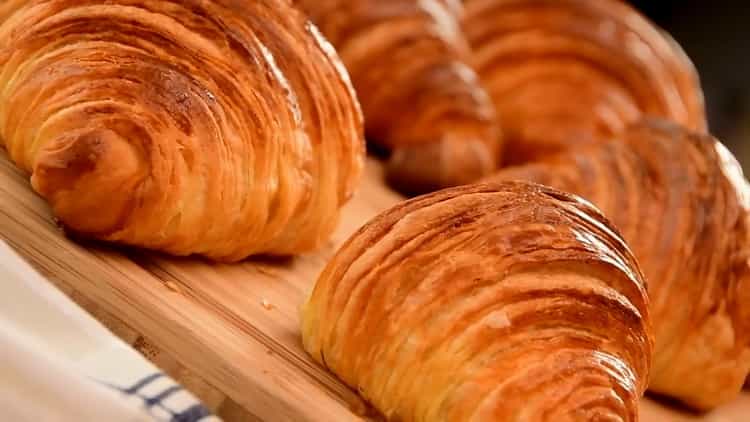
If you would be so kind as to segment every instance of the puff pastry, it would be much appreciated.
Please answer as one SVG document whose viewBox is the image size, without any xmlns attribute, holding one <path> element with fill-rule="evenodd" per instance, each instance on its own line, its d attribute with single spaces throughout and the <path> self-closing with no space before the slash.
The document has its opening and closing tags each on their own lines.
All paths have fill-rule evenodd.
<svg viewBox="0 0 750 422">
<path fill-rule="evenodd" d="M 474 52 L 473 64 L 494 102 L 502 122 L 506 140 L 504 157 L 509 164 L 534 160 L 570 146 L 605 141 L 644 114 L 669 118 L 692 129 L 703 131 L 707 127 L 702 92 L 695 68 L 677 43 L 621 0 L 465 0 L 464 28 Z"/>
<path fill-rule="evenodd" d="M 364 112 L 368 139 L 392 151 L 386 174 L 393 186 L 405 192 L 416 193 L 467 183 L 492 172 L 496 166 L 499 149 L 499 133 L 491 100 L 481 87 L 475 73 L 467 64 L 469 57 L 468 46 L 460 30 L 458 18 L 462 8 L 460 0 L 295 0 L 306 10 L 337 49 L 350 73 Z"/>
<path fill-rule="evenodd" d="M 381 214 L 355 233 L 327 265 L 302 312 L 302 333 L 305 350 L 378 408 L 389 421 L 573 421 L 588 420 L 637 421 L 638 400 L 647 385 L 652 345 L 646 291 L 636 262 L 618 234 L 591 205 L 571 195 L 537 185 L 521 183 L 494 183 L 461 186 L 410 200 Z"/>
<path fill-rule="evenodd" d="M 656 343 L 650 390 L 673 396 L 699 409 L 708 409 L 731 400 L 739 392 L 750 369 L 750 235 L 748 229 L 750 202 L 750 191 L 736 160 L 723 145 L 708 135 L 698 135 L 667 122 L 651 119 L 631 126 L 612 143 L 585 148 L 536 163 L 500 171 L 492 180 L 531 180 L 581 195 L 599 207 L 621 231 L 636 255 L 648 280 Z"/>
<path fill-rule="evenodd" d="M 363 165 L 364 143 L 361 113 L 344 69 L 332 48 L 313 25 L 286 0 L 4 0 L 0 8 L 0 138 L 15 163 L 30 173 L 33 186 L 51 205 L 56 215 L 69 230 L 83 236 L 161 250 L 177 255 L 200 254 L 219 260 L 234 261 L 256 253 L 287 254 L 310 250 L 324 243 L 336 224 L 339 208 L 347 201 L 359 180 Z"/>
</svg>

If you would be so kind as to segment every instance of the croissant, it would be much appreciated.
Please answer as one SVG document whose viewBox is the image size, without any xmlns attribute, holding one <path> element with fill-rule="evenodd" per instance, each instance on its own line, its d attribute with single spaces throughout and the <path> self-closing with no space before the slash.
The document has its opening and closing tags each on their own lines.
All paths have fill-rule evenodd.
<svg viewBox="0 0 750 422">
<path fill-rule="evenodd" d="M 605 141 L 644 114 L 669 118 L 694 130 L 705 131 L 707 127 L 703 96 L 696 70 L 679 45 L 621 0 L 466 0 L 463 25 L 474 53 L 472 62 L 494 103 L 502 122 L 506 142 L 504 156 L 507 163 L 516 164 L 535 160 L 569 147 Z"/>
<path fill-rule="evenodd" d="M 584 148 L 531 164 L 501 171 L 492 180 L 530 180 L 578 194 L 591 201 L 619 228 L 638 259 L 648 280 L 656 344 L 650 390 L 673 396 L 698 409 L 709 409 L 731 400 L 740 391 L 750 367 L 750 234 L 749 228 L 750 191 L 736 160 L 723 145 L 708 135 L 698 135 L 672 124 L 652 118 L 631 126 L 612 143 Z"/>
<path fill-rule="evenodd" d="M 325 268 L 302 312 L 302 333 L 305 350 L 379 409 L 389 421 L 568 421 L 591 420 L 638 421 L 638 400 L 647 386 L 652 345 L 647 296 L 638 265 L 616 231 L 591 205 L 570 195 L 537 185 L 510 182 L 470 185 L 444 190 L 400 204 L 372 220 L 349 239 Z"/>
<path fill-rule="evenodd" d="M 499 133 L 491 100 L 481 87 L 475 72 L 466 64 L 471 54 L 459 26 L 460 0 L 296 0 L 338 50 L 350 74 L 364 112 L 368 139 L 391 152 L 386 175 L 391 184 L 404 192 L 417 193 L 471 182 L 495 170 L 499 150 Z"/>
<path fill-rule="evenodd" d="M 31 174 L 32 187 L 50 203 L 56 216 L 70 231 L 82 236 L 165 251 L 177 255 L 200 254 L 217 260 L 234 261 L 255 253 L 286 254 L 310 250 L 322 244 L 335 227 L 339 209 L 352 194 L 363 168 L 364 140 L 362 116 L 348 78 L 331 45 L 287 0 L 79 0 L 4 0 L 0 6 L 0 137 L 14 163 Z"/>
</svg>

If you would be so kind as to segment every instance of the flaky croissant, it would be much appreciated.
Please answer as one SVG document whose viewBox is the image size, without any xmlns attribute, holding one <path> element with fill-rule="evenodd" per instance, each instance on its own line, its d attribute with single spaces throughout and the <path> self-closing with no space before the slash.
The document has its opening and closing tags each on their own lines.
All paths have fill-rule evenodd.
<svg viewBox="0 0 750 422">
<path fill-rule="evenodd" d="M 476 74 L 466 63 L 469 57 L 468 46 L 460 30 L 457 16 L 462 8 L 459 0 L 296 0 L 336 47 L 350 73 L 364 112 L 368 138 L 392 151 L 386 175 L 396 188 L 413 193 L 467 183 L 489 173 L 495 168 L 498 154 L 499 134 L 491 101 L 479 84 Z"/>
<path fill-rule="evenodd" d="M 474 53 L 473 63 L 494 102 L 503 125 L 506 140 L 504 157 L 508 163 L 520 163 L 540 158 L 570 146 L 601 142 L 645 114 L 670 118 L 692 129 L 704 131 L 707 125 L 702 92 L 695 68 L 676 42 L 649 22 L 622 0 L 465 0 L 466 11 L 463 24 Z"/>
<path fill-rule="evenodd" d="M 620 237 L 593 207 L 573 196 L 537 185 L 521 183 L 498 183 L 461 186 L 410 200 L 379 215 L 349 239 L 324 270 L 302 312 L 302 333 L 305 350 L 373 404 L 390 421 L 638 421 L 638 400 L 647 385 L 652 345 L 646 291 L 636 262 Z"/>
<path fill-rule="evenodd" d="M 4 0 L 0 7 L 0 136 L 13 161 L 30 173 L 33 187 L 51 203 L 54 212 L 69 230 L 85 236 L 165 251 L 176 255 L 199 254 L 231 262 L 255 253 L 285 254 L 311 250 L 326 240 L 336 224 L 339 208 L 347 201 L 359 179 L 363 165 L 364 146 L 361 114 L 347 77 L 330 44 L 285 0 Z"/>
<path fill-rule="evenodd" d="M 739 392 L 750 369 L 750 233 L 750 191 L 737 162 L 727 149 L 710 136 L 694 134 L 671 123 L 650 119 L 631 126 L 612 143 L 584 148 L 536 163 L 500 171 L 492 180 L 530 180 L 578 194 L 591 201 L 618 227 L 638 258 L 648 281 L 656 343 L 650 390 L 673 396 L 699 409 L 708 409 L 731 400 Z"/>
</svg>

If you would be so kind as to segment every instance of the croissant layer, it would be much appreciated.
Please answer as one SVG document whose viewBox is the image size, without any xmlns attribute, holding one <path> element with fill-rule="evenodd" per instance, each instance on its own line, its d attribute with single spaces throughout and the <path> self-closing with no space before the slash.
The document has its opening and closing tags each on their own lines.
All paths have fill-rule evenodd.
<svg viewBox="0 0 750 422">
<path fill-rule="evenodd" d="M 739 392 L 750 369 L 750 268 L 748 262 L 750 247 L 750 191 L 738 163 L 723 145 L 710 136 L 696 134 L 671 123 L 649 119 L 631 126 L 611 143 L 586 148 L 547 159 L 541 162 L 500 171 L 492 180 L 527 180 L 541 183 L 578 194 L 591 201 L 618 227 L 638 258 L 648 280 L 656 343 L 650 390 L 673 396 L 699 409 L 708 409 L 732 400 Z"/>
<path fill-rule="evenodd" d="M 419 192 L 468 183 L 494 171 L 499 151 L 499 132 L 492 103 L 469 64 L 469 50 L 460 28 L 461 1 L 456 0 L 296 0 L 337 48 L 350 73 L 364 112 L 368 138 L 392 152 L 387 170 L 389 181 L 402 190 L 410 192 Z"/>
<path fill-rule="evenodd" d="M 364 151 L 361 114 L 347 77 L 332 48 L 312 25 L 285 0 L 5 0 L 0 9 L 0 136 L 13 161 L 31 173 L 32 186 L 49 201 L 56 215 L 72 231 L 85 236 L 166 251 L 177 255 L 198 254 L 221 260 L 237 260 L 256 253 L 283 254 L 305 251 L 321 245 L 334 228 L 339 208 L 349 198 L 361 175 Z"/>
<path fill-rule="evenodd" d="M 517 183 L 476 184 L 445 190 L 400 204 L 372 220 L 349 239 L 323 272 L 303 310 L 302 329 L 304 346 L 311 355 L 365 397 L 391 421 L 568 421 L 591 420 L 637 421 L 638 401 L 647 384 L 651 352 L 650 323 L 645 288 L 637 265 L 623 241 L 594 208 L 573 196 L 536 185 Z"/>
<path fill-rule="evenodd" d="M 463 25 L 474 54 L 473 63 L 496 107 L 506 136 L 504 157 L 506 162 L 515 164 L 534 160 L 573 146 L 605 141 L 644 114 L 669 118 L 692 129 L 704 131 L 707 127 L 702 92 L 695 68 L 677 43 L 621 0 L 466 0 Z"/>
</svg>

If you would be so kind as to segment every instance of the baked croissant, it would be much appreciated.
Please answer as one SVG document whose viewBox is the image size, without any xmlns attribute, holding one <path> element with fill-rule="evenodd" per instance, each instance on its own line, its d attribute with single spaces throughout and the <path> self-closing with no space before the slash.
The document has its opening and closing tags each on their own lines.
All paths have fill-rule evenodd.
<svg viewBox="0 0 750 422">
<path fill-rule="evenodd" d="M 499 134 L 491 100 L 480 86 L 475 73 L 466 63 L 469 58 L 468 46 L 460 30 L 458 17 L 462 7 L 459 0 L 296 0 L 318 25 L 326 36 L 336 47 L 350 73 L 365 115 L 368 139 L 392 152 L 387 171 L 387 178 L 398 189 L 412 194 L 470 182 L 493 171 L 498 157 Z"/>
<path fill-rule="evenodd" d="M 537 185 L 521 183 L 462 185 L 405 202 L 381 214 L 351 237 L 324 270 L 302 312 L 302 333 L 305 350 L 373 404 L 390 421 L 638 421 L 638 400 L 647 385 L 652 345 L 646 292 L 637 264 L 620 236 L 593 207 L 573 196 Z"/>
<path fill-rule="evenodd" d="M 750 236 L 749 231 L 750 191 L 737 162 L 728 150 L 710 136 L 694 134 L 670 123 L 650 119 L 630 127 L 618 137 L 619 142 L 585 148 L 536 163 L 500 171 L 492 180 L 530 180 L 578 194 L 591 201 L 618 227 L 638 258 L 648 281 L 656 343 L 650 390 L 673 396 L 699 409 L 708 409 L 731 400 L 739 392 L 750 369 Z"/>
<path fill-rule="evenodd" d="M 161 250 L 177 255 L 200 254 L 222 261 L 234 261 L 256 253 L 287 254 L 310 250 L 324 242 L 335 227 L 339 209 L 351 195 L 363 169 L 364 143 L 361 114 L 348 79 L 331 45 L 285 0 L 4 0 L 0 7 L 0 136 L 14 163 L 31 173 L 32 185 L 51 205 L 55 214 L 69 230 L 83 236 Z"/>
<path fill-rule="evenodd" d="M 621 0 L 466 0 L 463 25 L 474 52 L 473 63 L 493 101 L 501 119 L 506 140 L 504 157 L 509 164 L 531 161 L 572 146 L 605 141 L 644 114 L 669 118 L 692 129 L 704 131 L 707 126 L 702 92 L 695 68 L 677 43 Z"/>
</svg>

